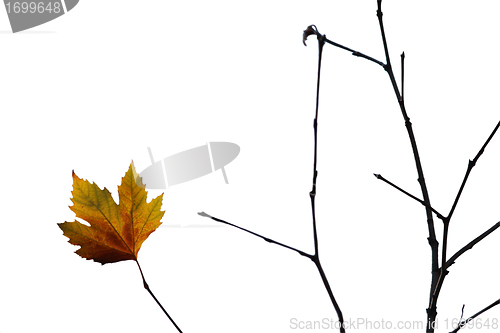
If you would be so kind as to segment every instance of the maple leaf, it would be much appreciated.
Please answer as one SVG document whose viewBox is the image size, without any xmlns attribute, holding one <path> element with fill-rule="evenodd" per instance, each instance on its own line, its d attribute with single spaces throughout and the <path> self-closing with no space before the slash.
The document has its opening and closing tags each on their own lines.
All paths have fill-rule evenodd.
<svg viewBox="0 0 500 333">
<path fill-rule="evenodd" d="M 133 260 L 137 262 L 137 256 L 141 246 L 151 233 L 161 225 L 160 221 L 164 214 L 161 210 L 163 194 L 153 199 L 150 203 L 146 202 L 147 193 L 141 179 L 137 174 L 132 161 L 129 168 L 118 187 L 119 199 L 118 206 L 106 188 L 102 190 L 95 184 L 79 178 L 73 171 L 73 196 L 72 201 L 74 205 L 69 207 L 78 217 L 88 222 L 90 227 L 77 221 L 71 222 L 58 223 L 64 235 L 69 238 L 69 243 L 81 246 L 76 252 L 80 256 L 89 260 L 91 259 L 102 264 L 117 262 L 127 260 Z"/>
</svg>

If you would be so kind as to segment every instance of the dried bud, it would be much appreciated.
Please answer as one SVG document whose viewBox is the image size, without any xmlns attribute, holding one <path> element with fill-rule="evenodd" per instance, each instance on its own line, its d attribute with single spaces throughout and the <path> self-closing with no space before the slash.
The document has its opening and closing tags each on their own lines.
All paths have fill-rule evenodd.
<svg viewBox="0 0 500 333">
<path fill-rule="evenodd" d="M 309 25 L 305 31 L 304 29 L 303 36 L 303 42 L 305 46 L 307 46 L 306 43 L 307 37 L 314 34 L 317 34 L 317 30 L 315 25 Z"/>
</svg>

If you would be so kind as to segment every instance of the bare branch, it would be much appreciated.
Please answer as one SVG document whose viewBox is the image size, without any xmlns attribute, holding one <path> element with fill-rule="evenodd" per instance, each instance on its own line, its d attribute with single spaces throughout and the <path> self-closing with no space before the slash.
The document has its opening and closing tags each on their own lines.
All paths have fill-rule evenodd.
<svg viewBox="0 0 500 333">
<path fill-rule="evenodd" d="M 472 316 L 465 320 L 461 320 L 457 328 L 450 332 L 451 333 L 455 333 L 459 331 L 462 328 L 470 321 L 474 319 L 478 316 L 492 308 L 500 304 L 500 299 L 499 299 L 494 302 L 483 309 Z M 463 307 L 462 309 L 462 315 L 463 313 Z"/>
<path fill-rule="evenodd" d="M 212 216 L 204 212 L 199 212 L 198 215 L 205 217 L 211 218 L 211 219 L 216 221 L 236 228 L 244 231 L 260 238 L 266 241 L 267 242 L 275 244 L 294 251 L 312 260 L 313 260 L 313 255 L 307 253 L 298 249 L 292 247 L 282 243 L 266 237 L 254 232 L 236 225 L 218 218 Z"/>
<path fill-rule="evenodd" d="M 389 76 L 404 119 L 406 128 L 409 136 L 413 153 L 418 176 L 418 181 L 420 185 L 423 197 L 423 201 L 425 205 L 428 228 L 429 234 L 428 241 L 431 248 L 431 259 L 432 257 L 431 270 L 432 274 L 429 301 L 429 305 L 427 311 L 427 331 L 430 333 L 434 332 L 434 325 L 437 314 L 437 309 L 436 304 L 439 291 L 438 285 L 438 281 L 444 279 L 446 274 L 443 270 L 439 271 L 438 256 L 438 243 L 436 237 L 434 223 L 432 213 L 432 208 L 428 191 L 426 184 L 418 150 L 415 137 L 413 132 L 412 125 L 406 111 L 404 101 L 400 94 L 391 65 L 387 42 L 382 18 L 383 14 L 381 8 L 382 0 L 377 0 L 377 13 L 386 59 L 386 64 L 384 67 Z"/>
<path fill-rule="evenodd" d="M 383 67 L 388 74 L 401 110 L 410 141 L 418 175 L 418 180 L 423 196 L 423 200 L 418 198 L 383 178 L 381 175 L 375 174 L 377 178 L 382 180 L 425 206 L 429 234 L 428 241 L 431 248 L 432 270 L 431 268 L 432 275 L 429 299 L 429 305 L 427 309 L 427 332 L 431 333 L 434 332 L 434 325 L 437 314 L 437 302 L 442 285 L 445 278 L 448 273 L 447 268 L 462 254 L 471 248 L 477 243 L 500 226 L 500 222 L 468 244 L 448 260 L 446 255 L 449 223 L 469 174 L 500 125 L 500 121 L 473 161 L 469 161 L 469 166 L 464 180 L 450 212 L 448 216 L 445 217 L 432 208 L 414 133 L 410 119 L 406 111 L 404 97 L 404 60 L 405 56 L 404 51 L 401 55 L 401 93 L 398 87 L 391 64 L 389 51 L 382 18 L 383 14 L 381 8 L 382 0 L 377 0 L 377 13 L 383 44 L 386 61 L 386 64 L 364 54 L 327 39 L 323 34 L 322 37 L 325 42 L 342 49 L 352 52 L 353 55 L 367 59 Z M 443 239 L 443 245 L 441 257 L 441 267 L 439 267 L 439 244 L 437 240 L 433 218 L 433 213 L 444 222 Z M 316 34 L 320 39 L 320 35 L 315 26 L 310 26 L 304 33 L 304 39 L 311 34 Z"/>
<path fill-rule="evenodd" d="M 404 100 L 404 63 L 405 55 L 404 51 L 401 55 L 401 100 Z"/>
<path fill-rule="evenodd" d="M 411 194 L 394 184 L 383 177 L 382 175 L 378 174 L 374 174 L 374 175 L 376 178 L 381 180 L 400 191 L 418 202 L 425 206 L 425 202 Z M 438 211 L 431 207 L 432 211 L 436 214 L 437 217 L 443 220 L 444 220 L 444 216 L 441 215 Z"/>
<path fill-rule="evenodd" d="M 318 127 L 319 96 L 320 88 L 320 76 L 321 72 L 322 52 L 326 37 L 323 35 L 317 35 L 318 39 L 318 45 L 319 49 L 318 60 L 317 81 L 316 98 L 315 112 L 315 116 L 313 124 L 314 134 L 314 146 L 313 167 L 312 188 L 309 194 L 310 195 L 312 216 L 313 231 L 314 247 L 314 252 L 315 256 L 319 256 L 318 251 L 318 243 L 316 223 L 315 205 L 316 187 L 316 182 L 318 173 L 317 168 L 317 149 Z"/>
<path fill-rule="evenodd" d="M 479 158 L 483 153 L 486 147 L 489 143 L 492 138 L 493 137 L 500 126 L 500 120 L 499 122 L 494 129 L 488 138 L 485 143 L 480 150 L 474 159 L 474 163 L 476 163 Z"/>
<path fill-rule="evenodd" d="M 319 51 L 318 58 L 317 86 L 316 97 L 315 117 L 313 122 L 314 134 L 314 150 L 313 167 L 312 188 L 309 194 L 310 195 L 312 216 L 314 245 L 314 253 L 313 260 L 317 268 L 328 294 L 337 314 L 340 326 L 340 332 L 345 333 L 344 321 L 342 312 L 334 296 L 325 273 L 324 272 L 319 259 L 319 247 L 317 233 L 315 208 L 316 186 L 316 182 L 318 173 L 317 168 L 317 150 L 318 128 L 319 95 L 320 89 L 320 77 L 321 71 L 322 53 L 326 38 L 326 35 L 320 35 L 316 30 L 317 34 Z"/>
<path fill-rule="evenodd" d="M 347 47 L 328 39 L 325 35 L 321 35 L 317 29 L 315 25 L 311 25 L 304 31 L 303 36 L 303 41 L 304 45 L 306 45 L 305 41 L 306 41 L 308 36 L 315 34 L 319 37 L 322 36 L 325 38 L 325 42 L 332 45 L 352 53 L 352 55 L 359 57 L 364 58 L 377 64 L 383 67 L 385 67 L 384 63 L 373 58 L 360 52 Z"/>
<path fill-rule="evenodd" d="M 463 190 L 468 179 L 470 173 L 473 168 L 476 164 L 479 158 L 483 153 L 486 147 L 495 134 L 498 129 L 500 125 L 500 120 L 488 138 L 479 151 L 476 156 L 472 161 L 470 159 L 469 162 L 468 167 L 465 175 L 452 207 L 448 215 L 448 219 L 450 219 L 454 212 Z"/>
<path fill-rule="evenodd" d="M 477 237 L 453 255 L 450 259 L 446 261 L 446 263 L 444 267 L 446 269 L 452 265 L 458 257 L 459 257 L 464 253 L 469 250 L 475 245 L 494 231 L 500 227 L 500 221 L 499 221 L 489 229 L 479 236 Z"/>
</svg>

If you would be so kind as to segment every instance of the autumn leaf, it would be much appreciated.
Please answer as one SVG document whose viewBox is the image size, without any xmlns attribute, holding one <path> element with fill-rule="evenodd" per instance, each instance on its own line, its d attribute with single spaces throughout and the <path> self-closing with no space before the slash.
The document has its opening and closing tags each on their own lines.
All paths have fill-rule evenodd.
<svg viewBox="0 0 500 333">
<path fill-rule="evenodd" d="M 141 246 L 151 233 L 161 225 L 160 221 L 164 214 L 161 210 L 163 194 L 154 199 L 150 203 L 146 202 L 147 193 L 141 179 L 137 174 L 132 162 L 118 189 L 119 197 L 119 204 L 117 205 L 106 187 L 102 190 L 95 184 L 79 178 L 73 171 L 73 184 L 72 199 L 73 205 L 69 207 L 77 216 L 90 224 L 90 227 L 77 221 L 60 223 L 58 225 L 69 239 L 70 244 L 82 246 L 75 253 L 86 259 L 91 259 L 102 264 L 131 260 L 137 261 L 137 256 Z"/>
<path fill-rule="evenodd" d="M 143 281 L 143 285 L 179 332 L 183 333 L 179 327 L 154 295 L 146 281 L 138 261 L 137 256 L 142 244 L 148 237 L 155 230 L 161 225 L 160 221 L 164 214 L 161 210 L 163 194 L 154 199 L 150 203 L 146 202 L 147 193 L 141 179 L 137 174 L 132 162 L 121 183 L 118 187 L 119 205 L 114 201 L 110 193 L 105 187 L 102 191 L 96 184 L 79 178 L 73 171 L 73 194 L 71 210 L 80 218 L 88 222 L 90 227 L 77 221 L 71 222 L 57 223 L 65 236 L 69 238 L 69 243 L 80 246 L 76 253 L 84 258 L 93 260 L 102 264 L 117 262 L 127 260 L 134 260 L 138 267 Z"/>
</svg>

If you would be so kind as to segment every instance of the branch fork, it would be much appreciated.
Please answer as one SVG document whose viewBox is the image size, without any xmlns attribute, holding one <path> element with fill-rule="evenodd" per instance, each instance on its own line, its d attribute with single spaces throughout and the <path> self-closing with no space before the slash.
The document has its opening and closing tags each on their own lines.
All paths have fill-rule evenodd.
<svg viewBox="0 0 500 333">
<path fill-rule="evenodd" d="M 500 227 L 499 222 L 467 244 L 450 258 L 447 260 L 447 247 L 449 224 L 469 175 L 485 148 L 500 126 L 499 122 L 474 159 L 469 162 L 467 171 L 448 215 L 444 216 L 432 207 L 427 187 L 416 141 L 411 122 L 406 110 L 404 98 L 404 65 L 405 53 L 401 53 L 401 91 L 398 86 L 393 72 L 383 23 L 382 0 L 377 0 L 377 14 L 385 55 L 385 63 L 367 55 L 330 40 L 320 33 L 315 25 L 310 25 L 304 30 L 302 38 L 303 44 L 307 46 L 306 41 L 309 36 L 316 35 L 319 47 L 316 104 L 316 111 L 313 125 L 314 131 L 314 161 L 312 185 L 312 189 L 309 194 L 311 201 L 314 244 L 314 254 L 310 254 L 276 241 L 212 216 L 203 212 L 197 214 L 237 228 L 267 241 L 294 251 L 312 260 L 316 266 L 338 316 L 341 325 L 340 332 L 345 332 L 342 313 L 334 297 L 319 259 L 315 212 L 316 182 L 318 172 L 316 168 L 317 154 L 317 137 L 321 60 L 323 47 L 326 43 L 350 52 L 354 56 L 366 59 L 382 67 L 388 74 L 401 111 L 412 149 L 419 183 L 423 199 L 420 199 L 390 182 L 379 174 L 373 174 L 376 178 L 381 180 L 423 205 L 425 209 L 429 235 L 428 240 L 431 250 L 431 283 L 429 295 L 429 304 L 427 310 L 427 333 L 433 333 L 437 314 L 437 302 L 442 285 L 450 267 L 455 261 L 459 257 L 487 236 Z M 439 263 L 439 243 L 436 237 L 433 214 L 443 221 L 443 235 L 441 257 L 441 267 Z M 453 332 L 457 332 L 466 323 L 494 306 L 500 304 L 500 300 L 498 300 L 461 323 Z"/>
<path fill-rule="evenodd" d="M 313 167 L 312 188 L 309 194 L 311 202 L 314 249 L 314 254 L 310 254 L 282 243 L 261 235 L 249 230 L 212 216 L 204 212 L 197 213 L 201 216 L 210 218 L 214 220 L 234 227 L 258 237 L 270 243 L 273 243 L 296 252 L 312 260 L 314 263 L 319 273 L 326 290 L 337 314 L 341 333 L 345 333 L 345 326 L 342 312 L 335 298 L 325 273 L 320 262 L 318 241 L 316 225 L 315 205 L 316 189 L 316 183 L 318 172 L 316 167 L 317 165 L 317 141 L 319 98 L 322 54 L 323 46 L 327 40 L 325 35 L 321 35 L 315 26 L 311 25 L 303 32 L 303 40 L 304 46 L 308 36 L 315 34 L 317 36 L 319 49 L 318 60 L 317 86 L 316 95 L 316 101 L 315 116 L 313 124 L 314 134 L 314 156 Z"/>
<path fill-rule="evenodd" d="M 447 261 L 447 253 L 448 233 L 451 219 L 471 171 L 484 151 L 486 147 L 500 126 L 500 121 L 479 151 L 475 158 L 469 161 L 467 171 L 448 215 L 444 216 L 432 207 L 417 146 L 410 119 L 406 111 L 404 100 L 404 65 L 405 53 L 401 53 L 401 90 L 398 88 L 391 64 L 385 32 L 383 23 L 382 0 L 377 0 L 377 16 L 379 23 L 386 61 L 385 64 L 382 62 L 355 50 L 329 40 L 322 36 L 325 42 L 342 49 L 349 51 L 355 56 L 364 58 L 381 66 L 388 74 L 401 110 L 410 141 L 413 153 L 418 176 L 418 181 L 423 196 L 423 200 L 418 198 L 390 182 L 379 174 L 374 174 L 376 178 L 382 180 L 393 187 L 422 204 L 425 208 L 429 233 L 428 241 L 431 248 L 431 253 L 432 265 L 431 269 L 432 275 L 429 299 L 429 306 L 427 309 L 427 332 L 431 333 L 434 332 L 434 325 L 437 314 L 437 302 L 440 291 L 445 278 L 448 273 L 447 268 L 451 266 L 457 258 L 487 236 L 500 227 L 500 221 L 489 229 L 466 245 L 449 259 Z M 441 267 L 438 262 L 439 256 L 438 250 L 439 246 L 436 236 L 433 218 L 433 214 L 443 221 L 443 235 L 441 255 Z M 304 45 L 307 37 L 313 34 L 320 35 L 316 26 L 311 25 L 304 31 L 303 38 Z"/>
</svg>

